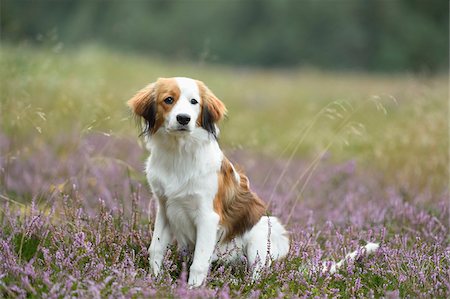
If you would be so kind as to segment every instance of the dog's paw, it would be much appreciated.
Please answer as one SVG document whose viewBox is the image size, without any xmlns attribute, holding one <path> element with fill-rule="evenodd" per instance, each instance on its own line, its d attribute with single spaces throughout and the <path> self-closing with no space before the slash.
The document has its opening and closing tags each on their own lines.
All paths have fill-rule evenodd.
<svg viewBox="0 0 450 299">
<path fill-rule="evenodd" d="M 193 270 L 191 269 L 188 281 L 189 288 L 196 288 L 201 286 L 205 280 L 207 275 L 207 271 L 203 271 Z"/>
<path fill-rule="evenodd" d="M 149 273 L 151 273 L 156 279 L 160 273 L 161 268 L 159 264 L 154 261 L 149 261 L 150 266 L 149 269 Z"/>
</svg>

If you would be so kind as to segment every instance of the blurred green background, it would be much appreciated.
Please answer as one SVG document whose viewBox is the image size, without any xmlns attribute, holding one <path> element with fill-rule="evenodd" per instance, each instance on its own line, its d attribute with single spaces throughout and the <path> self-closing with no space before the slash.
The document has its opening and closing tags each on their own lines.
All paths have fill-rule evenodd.
<svg viewBox="0 0 450 299">
<path fill-rule="evenodd" d="M 164 0 L 142 1 L 137 0 L 129 1 L 39 1 L 1 0 L 1 19 L 2 37 L 3 41 L 41 43 L 46 34 L 55 34 L 67 48 L 77 47 L 87 42 L 99 43 L 110 46 L 115 49 L 150 55 L 205 62 L 251 66 L 278 67 L 294 67 L 303 66 L 336 69 L 383 71 L 416 71 L 433 72 L 446 70 L 448 66 L 448 0 L 334 0 L 226 1 L 189 0 L 183 1 L 168 1 Z"/>
<path fill-rule="evenodd" d="M 448 187 L 448 42 L 448 1 L 431 0 L 341 1 L 86 1 L 37 1 L 1 0 L 0 90 L 0 141 L 6 140 L 0 150 L 7 161 L 32 159 L 34 150 L 45 146 L 54 149 L 55 159 L 64 159 L 86 135 L 100 134 L 116 138 L 137 139 L 138 132 L 125 103 L 137 90 L 159 77 L 186 76 L 203 80 L 229 108 L 229 116 L 222 125 L 221 144 L 225 150 L 242 150 L 262 153 L 274 159 L 300 159 L 313 162 L 316 158 L 334 161 L 356 160 L 364 171 L 373 170 L 387 184 L 396 184 L 412 192 L 427 190 L 440 191 Z M 65 147 L 61 147 L 61 136 L 69 136 Z"/>
</svg>

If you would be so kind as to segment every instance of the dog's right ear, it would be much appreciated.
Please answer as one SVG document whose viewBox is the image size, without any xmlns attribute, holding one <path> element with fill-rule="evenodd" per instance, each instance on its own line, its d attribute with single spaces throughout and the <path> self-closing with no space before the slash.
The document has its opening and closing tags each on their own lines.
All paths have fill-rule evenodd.
<svg viewBox="0 0 450 299">
<path fill-rule="evenodd" d="M 155 88 L 157 83 L 152 83 L 137 92 L 132 98 L 127 101 L 128 106 L 129 106 L 134 114 L 137 118 L 142 117 L 145 121 L 145 126 L 142 134 L 154 133 L 157 115 L 156 92 Z"/>
</svg>

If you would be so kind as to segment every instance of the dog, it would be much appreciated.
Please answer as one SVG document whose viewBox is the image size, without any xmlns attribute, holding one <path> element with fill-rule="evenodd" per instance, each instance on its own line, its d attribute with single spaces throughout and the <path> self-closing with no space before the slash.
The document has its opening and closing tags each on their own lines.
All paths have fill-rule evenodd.
<svg viewBox="0 0 450 299">
<path fill-rule="evenodd" d="M 290 246 L 289 234 L 278 218 L 267 215 L 267 206 L 250 188 L 248 177 L 227 159 L 219 147 L 218 139 L 219 131 L 218 124 L 224 117 L 227 111 L 225 106 L 202 81 L 182 77 L 160 78 L 137 92 L 127 103 L 136 117 L 144 122 L 143 134 L 150 153 L 145 170 L 148 182 L 153 194 L 157 200 L 157 210 L 152 239 L 148 250 L 149 256 L 150 272 L 156 276 L 160 273 L 163 259 L 169 245 L 176 241 L 179 247 L 193 251 L 193 259 L 189 271 L 188 285 L 192 287 L 199 287 L 204 283 L 212 261 L 219 259 L 233 261 L 244 255 L 253 271 L 253 277 L 257 277 L 263 267 L 268 266 L 274 260 L 281 259 L 288 254 Z"/>
</svg>

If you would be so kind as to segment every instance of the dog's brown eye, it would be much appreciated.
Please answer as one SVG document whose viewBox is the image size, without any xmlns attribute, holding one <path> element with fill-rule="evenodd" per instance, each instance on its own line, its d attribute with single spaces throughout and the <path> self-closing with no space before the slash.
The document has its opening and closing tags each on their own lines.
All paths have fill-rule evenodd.
<svg viewBox="0 0 450 299">
<path fill-rule="evenodd" d="M 195 99 L 191 99 L 190 102 L 190 103 L 194 105 L 198 103 L 199 102 Z"/>
<path fill-rule="evenodd" d="M 164 101 L 165 103 L 170 105 L 171 104 L 172 104 L 174 100 L 173 97 L 167 97 Z"/>
</svg>

